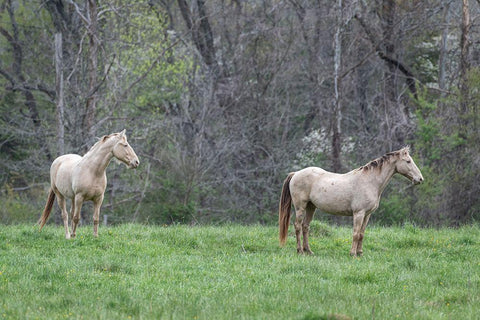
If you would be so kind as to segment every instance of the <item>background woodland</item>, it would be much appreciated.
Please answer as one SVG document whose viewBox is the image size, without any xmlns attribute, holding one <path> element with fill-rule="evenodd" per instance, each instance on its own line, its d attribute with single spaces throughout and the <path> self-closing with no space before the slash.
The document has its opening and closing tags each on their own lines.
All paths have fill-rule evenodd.
<svg viewBox="0 0 480 320">
<path fill-rule="evenodd" d="M 480 67 L 480 1 L 426 0 L 208 0 L 101 0 L 0 0 L 0 223 L 36 222 L 44 205 L 49 185 L 49 166 L 56 156 L 66 153 L 84 154 L 100 136 L 126 129 L 129 141 L 140 159 L 140 167 L 134 171 L 112 162 L 107 172 L 109 181 L 102 213 L 108 216 L 108 223 L 135 222 L 160 224 L 181 223 L 275 223 L 281 186 L 288 172 L 308 166 L 319 166 L 335 172 L 346 172 L 388 152 L 410 144 L 413 156 L 426 181 L 415 189 L 403 176 L 392 180 L 371 222 L 384 225 L 399 224 L 407 221 L 420 225 L 458 225 L 480 220 Z M 339 223 L 352 223 L 344 219 L 321 215 L 323 219 Z M 91 220 L 91 206 L 84 206 L 84 220 Z"/>
</svg>

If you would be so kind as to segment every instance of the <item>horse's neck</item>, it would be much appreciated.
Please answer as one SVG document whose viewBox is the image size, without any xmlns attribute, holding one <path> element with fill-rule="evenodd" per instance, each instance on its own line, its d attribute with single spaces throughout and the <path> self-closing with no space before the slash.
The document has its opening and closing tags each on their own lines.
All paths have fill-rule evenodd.
<svg viewBox="0 0 480 320">
<path fill-rule="evenodd" d="M 112 158 L 113 158 L 112 147 L 107 145 L 103 146 L 99 146 L 94 150 L 89 151 L 81 160 L 85 167 L 92 171 L 95 175 L 99 176 L 104 174 Z"/>
<path fill-rule="evenodd" d="M 381 195 L 391 179 L 395 173 L 395 163 L 393 162 L 386 162 L 378 171 L 376 170 L 370 170 L 369 173 L 371 179 L 371 183 L 378 189 L 378 193 L 379 197 Z"/>
</svg>

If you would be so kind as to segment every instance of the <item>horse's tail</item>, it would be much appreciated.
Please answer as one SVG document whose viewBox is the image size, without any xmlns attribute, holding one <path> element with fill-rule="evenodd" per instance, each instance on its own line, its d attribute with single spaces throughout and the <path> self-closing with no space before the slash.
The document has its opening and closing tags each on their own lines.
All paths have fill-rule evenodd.
<svg viewBox="0 0 480 320">
<path fill-rule="evenodd" d="M 295 172 L 293 172 L 288 175 L 283 184 L 283 186 L 279 206 L 279 238 L 281 246 L 285 245 L 287 237 L 290 222 L 291 210 L 292 199 L 291 197 L 289 184 Z"/>
<path fill-rule="evenodd" d="M 40 232 L 47 221 L 48 218 L 52 209 L 55 198 L 55 194 L 53 190 L 51 189 L 50 189 L 48 198 L 44 209 L 42 215 L 39 220 L 38 223 L 40 226 Z"/>
</svg>

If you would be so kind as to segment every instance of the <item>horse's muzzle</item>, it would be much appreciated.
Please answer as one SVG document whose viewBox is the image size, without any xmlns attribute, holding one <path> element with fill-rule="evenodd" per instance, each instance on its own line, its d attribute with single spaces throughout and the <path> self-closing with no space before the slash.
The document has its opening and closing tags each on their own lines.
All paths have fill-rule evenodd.
<svg viewBox="0 0 480 320">
<path fill-rule="evenodd" d="M 135 159 L 131 161 L 129 166 L 130 166 L 131 169 L 134 169 L 138 167 L 139 165 L 139 160 L 137 159 Z"/>
<path fill-rule="evenodd" d="M 418 177 L 420 178 L 416 178 L 412 179 L 413 183 L 416 185 L 420 184 L 424 181 L 423 177 Z"/>
</svg>

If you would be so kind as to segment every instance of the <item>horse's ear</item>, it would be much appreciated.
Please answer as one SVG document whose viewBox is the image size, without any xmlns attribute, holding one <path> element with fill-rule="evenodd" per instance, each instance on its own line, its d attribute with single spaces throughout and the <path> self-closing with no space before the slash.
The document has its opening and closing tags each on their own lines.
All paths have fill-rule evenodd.
<svg viewBox="0 0 480 320">
<path fill-rule="evenodd" d="M 125 135 L 126 133 L 126 129 L 124 129 L 124 130 L 120 132 L 120 137 L 126 136 Z"/>
</svg>

